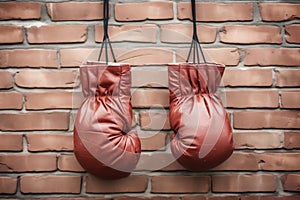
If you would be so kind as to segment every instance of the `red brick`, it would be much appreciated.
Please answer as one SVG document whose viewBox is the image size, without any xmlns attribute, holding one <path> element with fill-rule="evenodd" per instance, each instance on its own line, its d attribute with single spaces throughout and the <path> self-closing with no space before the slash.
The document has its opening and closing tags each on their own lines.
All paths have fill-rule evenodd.
<svg viewBox="0 0 300 200">
<path fill-rule="evenodd" d="M 15 194 L 17 190 L 17 178 L 8 177 L 4 176 L 1 176 L 0 179 L 0 194 Z"/>
<path fill-rule="evenodd" d="M 9 131 L 18 130 L 68 130 L 69 126 L 69 113 L 63 112 L 56 112 L 46 113 L 40 112 L 36 112 L 34 113 L 30 113 L 8 114 L 0 114 L 0 130 L 5 130 Z"/>
<path fill-rule="evenodd" d="M 31 134 L 26 134 L 26 137 L 28 145 L 28 151 L 32 152 L 45 151 L 72 151 L 73 149 L 73 137 L 74 136 L 63 133 L 59 134 L 51 133 L 44 133 L 42 134 L 35 133 Z"/>
<path fill-rule="evenodd" d="M 151 187 L 152 185 L 151 192 L 154 193 L 202 193 L 206 193 L 209 191 L 210 187 L 210 177 L 208 176 L 197 176 L 193 175 L 195 176 L 153 176 L 151 179 Z"/>
<path fill-rule="evenodd" d="M 225 93 L 225 98 L 223 102 L 225 107 L 232 108 L 275 108 L 279 107 L 279 98 L 278 91 L 276 90 L 226 90 Z"/>
<path fill-rule="evenodd" d="M 219 22 L 226 21 L 251 21 L 253 18 L 253 4 L 251 3 L 230 3 L 226 4 L 222 3 L 196 3 L 196 17 L 197 21 Z M 188 2 L 182 2 L 178 3 L 178 19 L 190 19 L 192 18 L 191 13 L 191 4 Z"/>
<path fill-rule="evenodd" d="M 256 196 L 252 195 L 254 196 L 243 196 L 242 195 L 241 200 L 299 200 L 299 196 L 298 195 L 290 196 L 270 196 L 254 195 Z"/>
<path fill-rule="evenodd" d="M 5 25 L 1 25 L 0 28 L 0 44 L 8 44 L 19 43 L 23 43 L 24 38 L 23 37 L 23 28 L 20 26 Z M 1 6 L 1 2 L 0 4 Z M 1 7 L 0 9 L 1 11 Z"/>
<path fill-rule="evenodd" d="M 76 92 L 52 91 L 54 92 L 38 92 L 40 93 L 35 92 L 27 93 L 25 94 L 26 100 L 26 109 L 31 110 L 55 109 L 66 108 L 64 109 L 74 108 L 78 108 L 80 105 L 83 99 L 82 93 Z"/>
<path fill-rule="evenodd" d="M 1 76 L 0 84 L 0 88 L 3 89 L 8 89 L 13 87 L 13 81 L 12 74 L 10 72 L 6 71 L 0 71 L 0 78 Z"/>
<path fill-rule="evenodd" d="M 278 133 L 274 132 L 237 132 L 233 135 L 235 147 L 237 149 L 270 149 L 281 148 L 281 141 L 282 135 Z"/>
<path fill-rule="evenodd" d="M 85 25 L 75 25 L 65 24 L 63 25 L 51 25 L 36 27 L 38 26 L 30 26 L 32 27 L 26 29 L 27 33 L 28 43 L 33 44 L 54 43 L 68 43 L 85 42 L 87 38 L 87 26 Z"/>
<path fill-rule="evenodd" d="M 293 24 L 291 25 L 286 25 L 285 28 L 285 37 L 288 43 L 295 43 L 299 44 L 300 42 L 300 34 L 299 36 L 300 29 L 300 25 L 298 24 Z"/>
<path fill-rule="evenodd" d="M 55 50 L 41 49 L 16 49 L 14 50 L 0 50 L 0 68 L 17 67 L 34 67 L 57 68 L 57 51 Z"/>
<path fill-rule="evenodd" d="M 242 171 L 257 171 L 258 169 L 258 165 L 256 157 L 256 155 L 252 153 L 236 152 L 234 152 L 225 162 L 216 167 L 211 170 L 214 171 L 224 171 L 231 170 Z"/>
<path fill-rule="evenodd" d="M 296 90 L 294 91 L 282 91 L 281 94 L 281 107 L 284 108 L 300 108 L 300 90 Z"/>
<path fill-rule="evenodd" d="M 161 27 L 161 31 L 160 35 L 161 39 L 161 42 L 170 43 L 177 43 L 175 44 L 182 43 L 190 43 L 193 34 L 193 30 L 192 25 L 180 24 L 165 24 L 160 26 Z M 212 43 L 216 40 L 217 28 L 212 26 L 200 25 L 201 26 L 197 26 L 198 37 L 200 42 L 205 43 Z"/>
<path fill-rule="evenodd" d="M 129 63 L 132 65 L 164 65 L 172 62 L 173 60 L 173 53 L 171 50 L 160 48 L 135 48 L 137 49 L 130 50 L 125 52 L 117 57 L 118 62 L 124 62 Z"/>
<path fill-rule="evenodd" d="M 212 191 L 215 192 L 275 192 L 276 190 L 276 177 L 275 175 L 267 174 L 253 174 L 249 175 L 245 174 L 240 174 L 238 175 L 213 175 L 212 180 Z"/>
<path fill-rule="evenodd" d="M 85 171 L 78 162 L 74 155 L 60 155 L 58 159 L 58 169 L 61 171 L 80 172 L 81 172 Z"/>
<path fill-rule="evenodd" d="M 54 154 L 18 154 L 16 155 L 0 154 L 0 172 L 35 172 L 50 171 L 54 171 L 57 169 L 56 162 L 56 155 Z"/>
<path fill-rule="evenodd" d="M 282 44 L 281 31 L 280 27 L 276 26 L 271 26 L 261 25 L 257 26 L 249 25 L 226 25 L 221 29 L 220 34 L 220 41 L 224 43 L 241 44 L 252 44 L 263 43 Z"/>
<path fill-rule="evenodd" d="M 280 128 L 287 129 L 300 128 L 300 112 L 295 110 L 276 110 L 272 111 L 246 111 L 234 112 L 234 128 L 243 129 L 251 129 L 272 128 Z"/>
<path fill-rule="evenodd" d="M 133 69 L 131 70 L 132 82 L 132 87 L 168 87 L 168 71 L 164 69 L 154 69 L 156 70 L 150 69 L 139 69 L 137 70 Z"/>
<path fill-rule="evenodd" d="M 53 193 L 60 194 L 58 193 L 75 194 L 79 194 L 81 189 L 81 177 L 79 176 L 56 175 L 25 175 L 20 177 L 20 186 L 21 192 L 26 194 L 29 193 Z"/>
<path fill-rule="evenodd" d="M 1 134 L 0 137 L 0 151 L 22 151 L 23 149 L 23 136 L 20 134 Z"/>
<path fill-rule="evenodd" d="M 296 69 L 276 69 L 276 86 L 279 87 L 293 87 L 300 86 L 300 70 Z"/>
<path fill-rule="evenodd" d="M 15 76 L 16 85 L 20 87 L 29 88 L 71 88 L 79 86 L 80 83 L 79 78 L 79 72 L 76 70 L 71 70 L 73 71 L 68 70 L 48 71 L 41 70 L 35 71 L 37 70 L 23 70 L 18 72 L 17 72 Z"/>
<path fill-rule="evenodd" d="M 161 152 L 159 153 L 155 152 L 157 153 L 146 154 L 142 154 L 138 163 L 136 170 L 141 171 L 169 171 L 180 170 L 184 170 L 184 169 L 181 165 L 177 163 L 175 159 L 171 153 L 167 153 Z"/>
<path fill-rule="evenodd" d="M 90 54 L 91 55 L 95 57 L 99 57 L 98 56 L 99 49 L 80 48 L 77 48 L 73 49 L 61 49 L 60 52 L 60 65 L 63 67 L 77 67 L 84 63 L 87 60 L 92 60 L 94 59 L 89 59 Z M 92 54 L 96 54 L 95 56 Z"/>
<path fill-rule="evenodd" d="M 166 140 L 167 134 L 165 133 L 139 133 L 139 137 L 141 141 L 141 146 L 142 150 L 148 151 L 161 150 L 165 150 L 166 146 Z"/>
<path fill-rule="evenodd" d="M 273 83 L 272 76 L 272 69 L 262 69 L 256 68 L 246 69 L 232 69 L 226 68 L 226 69 L 223 76 L 223 82 L 224 86 L 229 86 L 233 87 L 244 86 L 248 87 L 263 86 L 265 87 L 272 86 L 272 81 Z"/>
<path fill-rule="evenodd" d="M 157 26 L 153 24 L 144 24 L 140 25 L 128 24 L 129 25 L 115 26 L 109 26 L 108 29 L 108 33 L 111 41 L 114 42 L 137 42 L 152 43 L 156 43 L 157 33 Z M 98 42 L 102 42 L 103 38 L 103 26 L 101 25 L 95 25 L 95 41 Z"/>
<path fill-rule="evenodd" d="M 167 90 L 163 90 L 155 89 L 147 90 L 143 89 L 139 89 L 137 90 L 133 90 L 132 93 L 132 106 L 136 108 L 142 108 L 161 107 L 169 107 L 169 91 Z"/>
<path fill-rule="evenodd" d="M 281 177 L 281 181 L 283 186 L 283 190 L 285 191 L 289 191 L 298 192 L 300 191 L 300 175 L 298 174 L 286 174 L 282 176 Z"/>
<path fill-rule="evenodd" d="M 241 200 L 239 196 L 202 196 L 198 195 L 200 196 L 186 196 L 181 199 L 183 200 Z"/>
<path fill-rule="evenodd" d="M 86 178 L 86 193 L 130 193 L 145 192 L 147 188 L 148 184 L 148 177 L 144 175 L 132 175 L 128 177 L 120 179 L 110 180 L 106 180 L 97 178 L 97 177 L 90 175 L 89 174 Z"/>
<path fill-rule="evenodd" d="M 293 148 L 297 149 L 298 147 L 300 150 L 300 132 L 285 132 L 284 135 L 284 147 L 288 149 L 293 149 Z"/>
<path fill-rule="evenodd" d="M 50 17 L 52 21 L 62 21 L 67 20 L 65 21 L 76 20 L 98 20 L 103 19 L 103 3 L 97 2 L 60 2 L 58 3 L 47 3 L 47 10 Z"/>
<path fill-rule="evenodd" d="M 300 57 L 298 56 L 300 52 L 300 48 L 247 48 L 245 54 L 245 59 L 244 61 L 245 65 L 249 65 L 270 66 L 274 65 L 279 66 L 299 66 L 300 64 Z"/>
<path fill-rule="evenodd" d="M 155 130 L 170 130 L 170 127 L 168 113 L 159 111 L 140 111 L 140 125 L 142 129 Z"/>
<path fill-rule="evenodd" d="M 295 171 L 299 170 L 300 162 L 300 154 L 298 153 L 263 153 L 256 156 L 259 161 L 261 170 L 276 171 Z"/>
<path fill-rule="evenodd" d="M 0 5 L 0 20 L 4 20 L 21 19 L 40 19 L 41 15 L 41 9 L 42 3 L 38 2 L 1 2 Z"/>
<path fill-rule="evenodd" d="M 12 91 L 14 92 L 1 92 L 0 95 L 0 110 L 3 109 L 14 109 L 18 110 L 22 109 L 23 105 L 23 95 L 21 93 Z"/>
<path fill-rule="evenodd" d="M 300 6 L 299 4 L 285 3 L 260 3 L 259 6 L 260 11 L 262 20 L 265 21 L 282 21 L 291 20 L 295 19 L 300 18 L 300 14 L 299 9 L 300 11 Z"/>
<path fill-rule="evenodd" d="M 151 20 L 172 19 L 173 19 L 173 2 L 168 1 L 170 2 L 150 2 L 128 3 L 119 3 L 115 4 L 115 19 L 118 21 L 136 21 Z"/>
<path fill-rule="evenodd" d="M 180 200 L 180 197 L 165 197 L 161 196 L 147 197 L 136 197 L 130 196 L 127 196 L 123 197 L 117 197 L 112 200 Z"/>
<path fill-rule="evenodd" d="M 239 64 L 240 60 L 240 50 L 236 48 L 220 48 L 212 49 L 214 48 L 210 48 L 208 49 L 204 49 L 204 53 L 207 61 L 212 62 L 220 63 L 231 66 L 235 66 Z M 181 50 L 176 50 L 176 62 L 185 62 L 188 54 L 189 49 L 179 49 Z"/>
</svg>

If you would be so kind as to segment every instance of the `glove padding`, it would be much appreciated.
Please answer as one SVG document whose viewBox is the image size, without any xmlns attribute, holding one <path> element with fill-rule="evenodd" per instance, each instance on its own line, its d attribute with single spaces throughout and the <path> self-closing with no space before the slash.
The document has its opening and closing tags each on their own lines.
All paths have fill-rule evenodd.
<svg viewBox="0 0 300 200">
<path fill-rule="evenodd" d="M 232 153 L 234 148 L 230 123 L 228 116 L 219 98 L 217 97 L 216 92 L 223 74 L 225 66 L 217 64 L 195 64 L 184 63 L 180 64 L 169 64 L 168 69 L 170 97 L 170 108 L 169 117 L 171 127 L 175 134 L 171 134 L 171 150 L 174 156 L 180 164 L 189 170 L 194 171 L 206 170 L 214 167 L 225 161 Z"/>
<path fill-rule="evenodd" d="M 128 176 L 134 169 L 139 159 L 141 150 L 141 145 L 136 130 L 131 130 L 132 116 L 132 109 L 130 97 L 131 77 L 130 66 L 126 64 L 112 64 L 108 66 L 104 64 L 96 62 L 89 62 L 85 65 L 81 66 L 80 71 L 84 100 L 79 109 L 75 120 L 74 131 L 74 152 L 77 159 L 83 168 L 89 172 L 101 178 L 110 179 L 120 178 Z"/>
</svg>

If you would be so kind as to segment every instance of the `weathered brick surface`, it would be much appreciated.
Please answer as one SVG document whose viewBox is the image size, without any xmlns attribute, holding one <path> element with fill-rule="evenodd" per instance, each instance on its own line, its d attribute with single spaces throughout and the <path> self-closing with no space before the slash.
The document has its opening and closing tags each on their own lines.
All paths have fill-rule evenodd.
<svg viewBox="0 0 300 200">
<path fill-rule="evenodd" d="M 31 67 L 35 68 L 40 67 L 53 68 L 57 68 L 57 51 L 55 50 L 39 49 L 17 49 L 13 50 L 0 50 L 0 68 L 15 67 Z"/>
<path fill-rule="evenodd" d="M 58 169 L 61 171 L 79 172 L 81 172 L 85 171 L 78 162 L 74 155 L 73 155 L 65 154 L 67 155 L 63 155 L 59 156 L 58 161 Z"/>
<path fill-rule="evenodd" d="M 166 24 L 159 27 L 161 27 L 161 31 L 160 35 L 161 39 L 161 42 L 170 43 L 177 43 L 175 44 L 182 43 L 190 43 L 191 41 L 192 36 L 193 32 L 193 28 L 192 25 L 178 24 Z M 211 43 L 215 41 L 216 37 L 217 30 L 216 27 L 210 26 L 205 26 L 201 25 L 203 26 L 197 26 L 198 37 L 200 42 L 205 43 Z"/>
<path fill-rule="evenodd" d="M 23 138 L 21 134 L 10 134 L 6 133 L 8 134 L 2 134 L 0 137 L 1 138 L 0 143 L 0 151 L 22 151 L 23 149 Z"/>
<path fill-rule="evenodd" d="M 25 94 L 26 104 L 26 109 L 31 110 L 55 109 L 72 108 L 78 108 L 83 99 L 83 97 L 81 93 L 75 92 L 53 91 L 55 92 L 43 92 L 39 93 L 35 92 Z"/>
<path fill-rule="evenodd" d="M 278 105 L 279 99 L 278 91 L 274 90 L 231 90 L 225 92 L 224 106 L 230 108 L 276 108 L 280 105 Z"/>
<path fill-rule="evenodd" d="M 74 194 L 78 194 L 80 193 L 81 183 L 81 177 L 79 176 L 54 175 L 53 175 L 25 175 L 20 178 L 20 182 L 21 192 L 24 193 L 59 193 Z"/>
<path fill-rule="evenodd" d="M 0 95 L 0 110 L 5 109 L 12 109 L 21 110 L 23 106 L 23 95 L 21 93 L 15 92 L 1 92 Z"/>
<path fill-rule="evenodd" d="M 72 135 L 66 134 L 60 133 L 62 134 L 48 133 L 44 133 L 38 134 L 39 133 L 35 133 L 31 134 L 26 134 L 27 144 L 28 142 L 28 147 L 27 147 L 30 152 L 37 152 L 42 151 L 40 152 L 47 151 L 72 151 L 73 149 L 73 139 Z"/>
<path fill-rule="evenodd" d="M 86 181 L 86 192 L 89 193 L 121 193 L 119 192 L 128 193 L 132 193 L 143 192 L 147 189 L 148 181 L 148 177 L 144 175 L 135 175 L 120 179 L 112 180 L 105 180 L 89 175 L 85 177 Z"/>
<path fill-rule="evenodd" d="M 12 194 L 16 193 L 17 189 L 17 179 L 15 178 L 3 176 L 1 176 L 0 179 L 0 194 Z"/>
<path fill-rule="evenodd" d="M 69 113 L 63 112 L 56 112 L 46 113 L 40 112 L 38 113 L 33 113 L 11 114 L 0 114 L 0 130 L 14 131 L 23 130 L 67 130 L 69 127 Z"/>
<path fill-rule="evenodd" d="M 10 72 L 4 71 L 0 71 L 1 80 L 0 81 L 0 88 L 3 89 L 8 89 L 13 87 L 13 81 L 12 74 Z"/>
<path fill-rule="evenodd" d="M 139 135 L 141 142 L 141 146 L 142 150 L 149 151 L 159 150 L 163 150 L 166 149 L 166 140 L 167 134 L 165 133 L 140 133 Z"/>
<path fill-rule="evenodd" d="M 0 20 L 4 20 L 21 19 L 25 20 L 28 19 L 40 19 L 41 15 L 41 8 L 42 4 L 39 2 L 0 2 Z"/>
<path fill-rule="evenodd" d="M 147 24 L 143 25 L 131 25 L 113 26 L 109 26 L 108 31 L 109 36 L 111 41 L 114 42 L 138 42 L 151 43 L 155 43 L 157 39 L 157 26 L 152 24 Z M 95 28 L 95 41 L 98 42 L 102 42 L 103 38 L 103 25 L 96 25 Z"/>
<path fill-rule="evenodd" d="M 170 128 L 168 113 L 159 111 L 155 112 L 142 111 L 138 114 L 140 114 L 140 125 L 142 129 L 151 130 L 169 130 Z"/>
<path fill-rule="evenodd" d="M 235 148 L 238 149 L 273 149 L 280 148 L 281 146 L 282 138 L 281 140 L 282 136 L 280 133 L 272 132 L 235 132 L 233 136 L 234 140 Z"/>
<path fill-rule="evenodd" d="M 295 87 L 300 86 L 300 78 L 299 80 L 300 74 L 300 70 L 296 69 L 277 69 L 276 72 L 276 86 L 281 87 Z"/>
<path fill-rule="evenodd" d="M 243 174 L 239 175 L 214 175 L 212 178 L 212 190 L 215 192 L 275 192 L 276 190 L 276 176 L 274 175 L 269 174 L 257 175 L 252 175 Z M 225 181 L 228 184 L 224 184 Z"/>
<path fill-rule="evenodd" d="M 169 91 L 167 90 L 147 90 L 137 89 L 139 90 L 134 90 L 132 93 L 132 106 L 134 107 L 141 108 L 160 107 L 168 107 L 169 105 Z"/>
<path fill-rule="evenodd" d="M 261 26 L 233 25 L 225 25 L 222 29 L 220 33 L 220 41 L 224 43 L 243 44 L 250 44 L 265 43 L 269 43 L 280 44 L 282 43 L 281 32 L 280 34 L 281 30 L 280 27 L 274 26 Z"/>
<path fill-rule="evenodd" d="M 208 58 L 210 61 L 211 62 L 221 63 L 225 65 L 234 66 L 238 65 L 238 64 L 240 60 L 240 53 L 239 49 L 235 48 L 220 48 L 212 49 L 214 48 L 210 48 L 208 49 L 204 49 L 204 54 L 207 60 Z M 176 50 L 176 62 L 185 62 L 188 54 L 188 49 L 178 49 L 180 50 Z M 204 60 L 202 59 L 201 59 L 202 61 Z"/>
<path fill-rule="evenodd" d="M 163 69 L 151 70 L 153 69 L 139 69 L 137 70 L 133 70 L 131 71 L 132 81 L 132 87 L 168 87 L 168 74 L 167 70 Z"/>
<path fill-rule="evenodd" d="M 157 1 L 159 2 L 151 2 L 129 3 L 119 3 L 115 5 L 115 19 L 118 21 L 140 21 L 148 19 L 152 20 L 165 19 L 172 19 L 173 17 L 173 4 L 171 1 L 165 2 L 161 2 Z"/>
<path fill-rule="evenodd" d="M 197 3 L 196 5 L 197 15 L 196 17 L 197 21 L 212 21 L 216 22 L 229 21 L 249 21 L 253 19 L 253 5 L 250 3 L 232 3 L 228 4 L 218 3 Z M 189 2 L 182 2 L 178 3 L 178 19 L 191 19 L 191 6 Z"/>
<path fill-rule="evenodd" d="M 103 19 L 103 4 L 100 2 L 58 2 L 56 3 L 47 3 L 47 9 L 48 13 L 53 21 L 64 21 L 69 20 L 73 21 L 78 20 L 96 20 Z"/>
<path fill-rule="evenodd" d="M 300 14 L 299 12 L 300 6 L 299 4 L 291 3 L 260 3 L 259 6 L 261 16 L 263 21 L 282 21 L 291 20 L 295 19 L 300 18 Z"/>
<path fill-rule="evenodd" d="M 154 176 L 152 177 L 151 178 L 151 186 L 152 184 L 151 192 L 154 193 L 195 193 L 208 192 L 210 187 L 210 178 L 207 176 Z"/>
<path fill-rule="evenodd" d="M 0 28 L 0 44 L 9 44 L 18 43 L 22 43 L 24 39 L 23 34 L 23 30 L 22 26 L 17 26 L 5 25 L 1 25 Z M 0 4 L 1 6 L 1 2 Z"/>
<path fill-rule="evenodd" d="M 286 170 L 287 171 L 297 171 L 299 167 L 300 161 L 300 154 L 298 153 L 264 153 L 262 154 L 257 156 L 260 162 L 260 168 L 263 170 L 274 171 L 278 170 L 282 171 Z"/>
<path fill-rule="evenodd" d="M 223 76 L 222 83 L 225 86 L 238 87 L 242 86 L 247 87 L 263 87 L 261 86 L 267 87 L 272 86 L 273 81 L 272 74 L 272 70 L 270 69 L 251 68 L 249 69 L 238 69 L 226 68 L 226 69 Z"/>
<path fill-rule="evenodd" d="M 300 120 L 299 116 L 300 112 L 296 110 L 278 110 L 274 111 L 246 111 L 234 112 L 234 128 L 243 129 L 250 129 L 271 128 L 276 128 L 289 129 L 300 128 Z"/>
<path fill-rule="evenodd" d="M 285 28 L 286 39 L 288 43 L 295 43 L 299 44 L 300 42 L 300 37 L 298 33 L 299 33 L 300 29 L 300 25 L 298 24 L 293 24 L 289 25 L 286 25 Z"/>
<path fill-rule="evenodd" d="M 300 148 L 300 132 L 285 132 L 284 135 L 284 147 L 288 149 L 299 148 Z"/>
<path fill-rule="evenodd" d="M 300 91 L 298 90 L 294 90 L 296 91 L 282 91 L 281 94 L 281 107 L 284 108 L 300 108 L 299 99 L 300 101 Z"/>
<path fill-rule="evenodd" d="M 28 42 L 33 44 L 54 43 L 68 43 L 85 42 L 87 38 L 87 26 L 85 25 L 49 25 L 47 26 L 43 26 L 39 27 L 33 26 L 29 28 L 26 29 L 27 31 Z"/>
<path fill-rule="evenodd" d="M 269 66 L 273 65 L 284 66 L 299 66 L 300 64 L 300 57 L 298 56 L 300 52 L 300 48 L 250 48 L 246 49 L 245 61 L 245 65 L 250 65 Z"/>
<path fill-rule="evenodd" d="M 29 88 L 71 88 L 79 86 L 80 82 L 79 81 L 79 75 L 78 71 L 73 70 L 71 71 L 68 70 L 51 71 L 37 70 L 39 71 L 31 70 L 23 70 L 16 73 L 15 78 L 16 85 L 20 87 Z"/>
<path fill-rule="evenodd" d="M 282 175 L 281 180 L 282 184 L 284 189 L 284 191 L 292 191 L 299 192 L 300 190 L 299 186 L 300 182 L 300 175 L 298 174 L 287 174 L 283 176 Z"/>
<path fill-rule="evenodd" d="M 54 171 L 57 169 L 56 162 L 56 155 L 54 154 L 36 154 L 34 155 L 30 154 L 26 154 L 10 155 L 0 154 L 0 159 L 1 163 L 0 168 L 0 172 L 39 172 Z"/>
</svg>

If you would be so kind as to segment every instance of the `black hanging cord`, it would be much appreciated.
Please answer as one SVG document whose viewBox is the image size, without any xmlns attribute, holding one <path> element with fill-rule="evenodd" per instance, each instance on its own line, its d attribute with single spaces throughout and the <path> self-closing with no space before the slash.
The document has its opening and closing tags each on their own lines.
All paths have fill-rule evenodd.
<svg viewBox="0 0 300 200">
<path fill-rule="evenodd" d="M 99 54 L 98 61 L 100 61 L 103 50 L 104 47 L 105 51 L 105 54 L 106 64 L 108 64 L 108 59 L 109 61 L 108 54 L 108 44 L 114 61 L 115 63 L 116 61 L 116 60 L 112 47 L 108 34 L 108 29 L 109 11 L 109 0 L 104 0 L 103 9 L 103 40 L 101 46 L 100 52 Z"/>
<path fill-rule="evenodd" d="M 192 54 L 193 62 L 194 63 L 196 63 L 196 60 L 199 65 L 200 61 L 199 53 L 198 49 L 199 49 L 201 53 L 201 55 L 203 59 L 204 63 L 206 63 L 206 59 L 205 58 L 204 53 L 200 44 L 197 33 L 196 15 L 196 7 L 195 0 L 191 0 L 192 19 L 193 21 L 193 35 L 191 44 L 187 59 L 186 58 L 186 63 L 187 61 L 188 63 L 191 56 L 193 50 L 193 56 Z"/>
</svg>

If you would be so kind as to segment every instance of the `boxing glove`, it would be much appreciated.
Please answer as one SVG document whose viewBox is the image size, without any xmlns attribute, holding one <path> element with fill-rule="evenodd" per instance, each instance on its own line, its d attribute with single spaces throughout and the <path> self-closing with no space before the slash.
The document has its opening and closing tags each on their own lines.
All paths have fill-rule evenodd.
<svg viewBox="0 0 300 200">
<path fill-rule="evenodd" d="M 171 136 L 170 141 L 171 151 L 179 163 L 187 169 L 193 171 L 198 171 L 210 169 L 222 163 L 232 154 L 234 148 L 230 123 L 228 116 L 221 102 L 216 93 L 225 68 L 225 66 L 218 64 L 195 64 L 184 63 L 180 64 L 170 64 L 168 67 L 168 74 L 170 97 L 170 107 L 169 118 L 171 127 L 174 132 Z"/>
<path fill-rule="evenodd" d="M 74 153 L 78 161 L 85 170 L 101 178 L 108 179 L 114 179 L 128 176 L 134 169 L 139 159 L 141 150 L 141 145 L 136 130 L 132 130 L 132 112 L 130 86 L 131 88 L 131 77 L 130 66 L 127 64 L 112 64 L 108 65 L 98 62 L 88 62 L 87 64 L 80 67 L 80 76 L 82 84 L 82 88 L 84 99 L 76 115 L 74 127 Z"/>
</svg>

